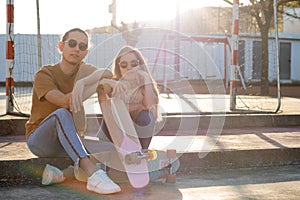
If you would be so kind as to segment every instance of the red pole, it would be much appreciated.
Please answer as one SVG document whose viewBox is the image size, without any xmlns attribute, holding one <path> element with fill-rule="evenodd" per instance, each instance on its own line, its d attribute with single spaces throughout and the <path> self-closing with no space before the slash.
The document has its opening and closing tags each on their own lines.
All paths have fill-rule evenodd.
<svg viewBox="0 0 300 200">
<path fill-rule="evenodd" d="M 237 75 L 238 59 L 238 44 L 239 24 L 239 0 L 234 0 L 233 3 L 233 17 L 232 36 L 232 54 L 230 76 L 231 79 L 230 84 L 230 110 L 235 110 L 236 108 L 236 96 L 237 90 L 236 85 Z"/>
<path fill-rule="evenodd" d="M 12 98 L 11 98 L 14 92 L 14 80 L 13 75 L 14 55 L 14 0 L 7 0 L 7 22 L 6 37 L 7 35 L 6 42 L 6 113 L 10 113 L 13 112 L 13 103 Z"/>
</svg>

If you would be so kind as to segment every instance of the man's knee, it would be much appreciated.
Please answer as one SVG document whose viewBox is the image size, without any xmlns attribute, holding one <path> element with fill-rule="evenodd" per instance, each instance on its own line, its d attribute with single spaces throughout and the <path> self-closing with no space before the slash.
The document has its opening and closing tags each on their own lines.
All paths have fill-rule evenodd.
<svg viewBox="0 0 300 200">
<path fill-rule="evenodd" d="M 72 117 L 71 113 L 69 113 L 71 112 L 64 108 L 60 108 L 56 110 L 55 113 L 56 115 L 64 117 Z"/>
</svg>

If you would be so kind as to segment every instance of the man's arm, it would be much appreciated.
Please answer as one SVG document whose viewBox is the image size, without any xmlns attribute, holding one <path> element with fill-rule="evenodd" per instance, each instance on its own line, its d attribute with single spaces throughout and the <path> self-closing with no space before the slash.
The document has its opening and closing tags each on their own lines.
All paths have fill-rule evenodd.
<svg viewBox="0 0 300 200">
<path fill-rule="evenodd" d="M 46 100 L 55 105 L 62 108 L 69 109 L 69 102 L 71 97 L 71 93 L 65 94 L 64 94 L 60 91 L 56 89 L 53 89 L 46 93 L 45 98 Z"/>
<path fill-rule="evenodd" d="M 70 104 L 71 111 L 75 112 L 75 113 L 81 110 L 82 104 L 85 100 L 95 93 L 98 85 L 99 80 L 102 79 L 106 78 L 107 79 L 111 79 L 112 77 L 112 72 L 109 70 L 98 69 L 90 75 L 77 81 L 73 89 L 72 94 L 72 99 L 70 102 L 71 106 Z"/>
<path fill-rule="evenodd" d="M 107 79 L 111 79 L 113 75 L 111 71 L 106 69 L 98 69 L 88 76 L 87 76 L 83 78 L 79 80 L 81 80 L 83 84 L 88 85 L 89 85 L 93 84 L 98 83 L 99 80 L 102 79 L 106 78 Z M 96 92 L 96 88 L 97 88 L 96 86 L 95 90 Z"/>
<path fill-rule="evenodd" d="M 83 79 L 82 79 L 84 86 L 85 86 L 83 94 L 83 101 L 84 101 L 88 98 L 93 94 L 96 92 L 99 82 L 99 80 L 106 79 L 111 79 L 112 77 L 112 72 L 108 70 L 98 70 L 94 72 L 94 73 L 87 77 Z"/>
</svg>

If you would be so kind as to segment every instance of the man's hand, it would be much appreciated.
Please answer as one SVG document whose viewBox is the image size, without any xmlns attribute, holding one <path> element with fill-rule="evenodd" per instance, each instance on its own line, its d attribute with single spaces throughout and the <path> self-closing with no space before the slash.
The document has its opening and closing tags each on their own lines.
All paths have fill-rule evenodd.
<svg viewBox="0 0 300 200">
<path fill-rule="evenodd" d="M 70 104 L 70 110 L 75 113 L 79 112 L 83 106 L 83 95 L 85 86 L 82 80 L 78 80 L 75 84 L 73 89 L 71 98 L 69 102 Z"/>
</svg>

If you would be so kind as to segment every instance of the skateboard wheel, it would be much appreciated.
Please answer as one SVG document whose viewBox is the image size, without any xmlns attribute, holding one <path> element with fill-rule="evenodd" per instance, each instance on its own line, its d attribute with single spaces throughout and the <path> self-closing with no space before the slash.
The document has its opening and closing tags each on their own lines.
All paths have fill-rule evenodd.
<svg viewBox="0 0 300 200">
<path fill-rule="evenodd" d="M 154 150 L 148 150 L 144 153 L 147 154 L 149 156 L 148 159 L 149 160 L 156 160 L 157 158 L 157 152 Z"/>
<path fill-rule="evenodd" d="M 169 183 L 176 183 L 176 174 L 167 174 L 166 177 L 166 182 Z"/>
<path fill-rule="evenodd" d="M 168 149 L 167 152 L 167 157 L 170 158 L 176 158 L 176 149 Z"/>
</svg>

